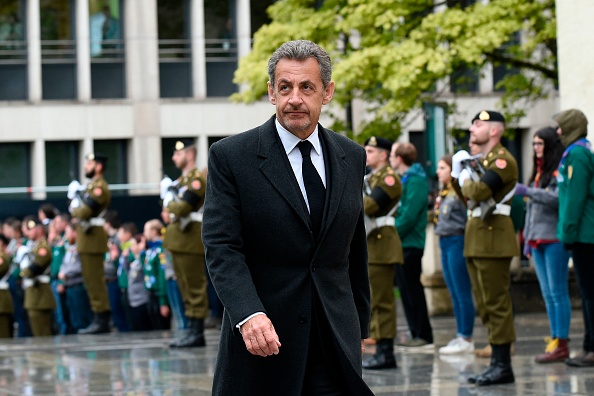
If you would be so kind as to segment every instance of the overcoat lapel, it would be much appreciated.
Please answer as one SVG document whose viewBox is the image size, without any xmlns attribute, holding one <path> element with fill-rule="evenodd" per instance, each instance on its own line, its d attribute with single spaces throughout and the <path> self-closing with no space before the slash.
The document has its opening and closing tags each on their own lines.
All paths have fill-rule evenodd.
<svg viewBox="0 0 594 396">
<path fill-rule="evenodd" d="M 259 136 L 258 157 L 263 159 L 260 169 L 264 175 L 287 202 L 303 222 L 306 227 L 310 227 L 309 223 L 310 221 L 301 192 L 294 187 L 297 183 L 294 174 L 287 169 L 287 162 L 286 155 L 277 142 L 276 135 L 275 119 L 273 116 L 267 123 L 260 127 Z"/>
</svg>

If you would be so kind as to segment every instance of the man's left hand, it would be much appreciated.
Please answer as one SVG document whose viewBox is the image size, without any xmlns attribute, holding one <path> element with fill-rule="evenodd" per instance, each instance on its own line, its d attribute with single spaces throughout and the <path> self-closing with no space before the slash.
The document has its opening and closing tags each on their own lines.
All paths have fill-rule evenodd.
<svg viewBox="0 0 594 396">
<path fill-rule="evenodd" d="M 253 317 L 241 326 L 241 333 L 247 349 L 251 354 L 264 357 L 278 354 L 281 344 L 278 336 L 271 321 L 264 313 Z"/>
</svg>

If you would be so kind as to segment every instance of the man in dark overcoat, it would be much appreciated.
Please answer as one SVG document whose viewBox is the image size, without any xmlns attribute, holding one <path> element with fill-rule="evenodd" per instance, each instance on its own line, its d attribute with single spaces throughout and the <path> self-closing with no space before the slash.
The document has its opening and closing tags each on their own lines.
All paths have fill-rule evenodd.
<svg viewBox="0 0 594 396">
<path fill-rule="evenodd" d="M 362 340 L 369 336 L 370 298 L 362 193 L 365 170 L 365 153 L 363 148 L 346 138 L 322 127 L 318 122 L 322 106 L 331 101 L 334 92 L 330 58 L 324 50 L 312 42 L 301 40 L 285 43 L 275 51 L 268 64 L 268 92 L 270 102 L 276 106 L 276 115 L 261 126 L 215 143 L 210 150 L 208 177 L 203 224 L 203 239 L 208 270 L 225 310 L 212 395 L 373 395 L 361 378 Z"/>
</svg>

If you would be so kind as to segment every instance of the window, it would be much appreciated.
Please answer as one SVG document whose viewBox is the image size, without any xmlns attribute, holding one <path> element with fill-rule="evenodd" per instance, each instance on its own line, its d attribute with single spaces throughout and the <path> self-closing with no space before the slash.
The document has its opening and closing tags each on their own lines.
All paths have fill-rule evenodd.
<svg viewBox="0 0 594 396">
<path fill-rule="evenodd" d="M 31 172 L 30 143 L 2 143 L 0 146 L 0 187 L 27 187 L 31 185 Z M 27 198 L 29 194 L 23 193 L 17 194 L 1 194 L 0 198 L 4 199 L 9 198 Z"/>
<path fill-rule="evenodd" d="M 159 50 L 160 94 L 161 98 L 192 97 L 192 92 L 191 46 L 189 38 L 189 7 L 188 0 L 158 0 L 158 26 Z"/>
<path fill-rule="evenodd" d="M 94 140 L 94 153 L 104 153 L 108 158 L 104 174 L 105 178 L 109 184 L 124 184 L 128 182 L 127 171 L 127 140 Z M 123 195 L 128 195 L 128 190 L 121 190 L 117 191 L 111 190 L 112 196 Z"/>
<path fill-rule="evenodd" d="M 2 0 L 2 5 L 0 8 L 0 100 L 25 100 L 28 98 L 27 69 L 27 44 L 24 24 L 25 16 L 25 0 Z"/>
<path fill-rule="evenodd" d="M 465 65 L 457 67 L 455 71 L 450 75 L 450 89 L 452 93 L 475 93 L 479 91 L 479 72 L 477 68 L 473 67 L 469 67 Z"/>
<path fill-rule="evenodd" d="M 237 87 L 233 82 L 233 75 L 237 67 L 237 42 L 235 10 L 235 1 L 204 0 L 206 57 L 207 97 L 221 97 L 228 96 L 238 91 Z"/>
<path fill-rule="evenodd" d="M 79 174 L 79 142 L 75 141 L 61 141 L 59 142 L 46 142 L 45 147 L 46 165 L 45 163 L 46 173 L 46 186 L 66 186 L 74 179 L 84 182 L 80 178 L 85 175 Z M 64 196 L 64 193 L 48 193 L 48 197 L 57 197 Z"/>
<path fill-rule="evenodd" d="M 75 99 L 77 95 L 76 82 L 76 44 L 74 38 L 75 27 L 74 22 L 74 1 L 68 0 L 40 0 L 41 49 L 42 67 L 42 96 L 43 100 L 62 99 Z"/>
<path fill-rule="evenodd" d="M 271 21 L 266 11 L 268 7 L 276 2 L 276 0 L 251 0 L 250 3 L 251 29 L 251 37 L 253 38 L 254 33 L 258 30 L 264 25 L 270 23 Z"/>
<path fill-rule="evenodd" d="M 122 2 L 118 0 L 89 0 L 89 27 L 91 62 L 91 97 L 95 99 L 116 98 L 125 98 L 125 52 L 123 36 L 122 15 Z"/>
<path fill-rule="evenodd" d="M 499 92 L 505 91 L 505 87 L 497 85 L 506 77 L 511 75 L 515 75 L 520 73 L 520 69 L 516 67 L 511 66 L 508 64 L 497 62 L 493 62 L 493 87 L 494 91 Z M 509 41 L 501 46 L 496 52 L 497 53 L 504 56 L 508 53 L 511 47 L 516 46 L 520 44 L 520 37 L 518 32 L 514 33 Z"/>
</svg>

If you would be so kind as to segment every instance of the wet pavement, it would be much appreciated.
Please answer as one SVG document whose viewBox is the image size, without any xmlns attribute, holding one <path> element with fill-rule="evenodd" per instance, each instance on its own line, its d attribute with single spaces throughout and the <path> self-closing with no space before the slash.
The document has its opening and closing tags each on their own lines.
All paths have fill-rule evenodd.
<svg viewBox="0 0 594 396">
<path fill-rule="evenodd" d="M 0 344 L 0 395 L 210 395 L 219 334 L 218 330 L 207 330 L 207 347 L 181 350 L 167 348 L 170 337 L 169 332 L 121 333 L 93 336 L 66 336 L 4 340 Z M 512 359 L 516 380 L 515 384 L 476 388 L 465 381 L 467 377 L 488 364 L 488 360 L 468 355 L 447 358 L 437 354 L 437 347 L 446 344 L 455 333 L 454 317 L 432 318 L 436 344 L 434 348 L 412 351 L 396 347 L 398 369 L 364 372 L 364 378 L 376 395 L 578 395 L 594 395 L 594 368 L 571 368 L 562 363 L 539 365 L 533 363 L 533 356 L 544 351 L 543 337 L 548 335 L 548 323 L 545 313 L 517 315 L 515 320 L 517 337 L 516 352 Z M 583 333 L 581 312 L 573 310 L 570 347 L 573 353 L 580 352 Z M 486 331 L 477 318 L 475 332 L 476 347 L 482 347 L 486 340 Z M 400 318 L 399 337 L 406 337 L 406 321 Z M 374 352 L 371 346 L 367 352 Z"/>
</svg>

